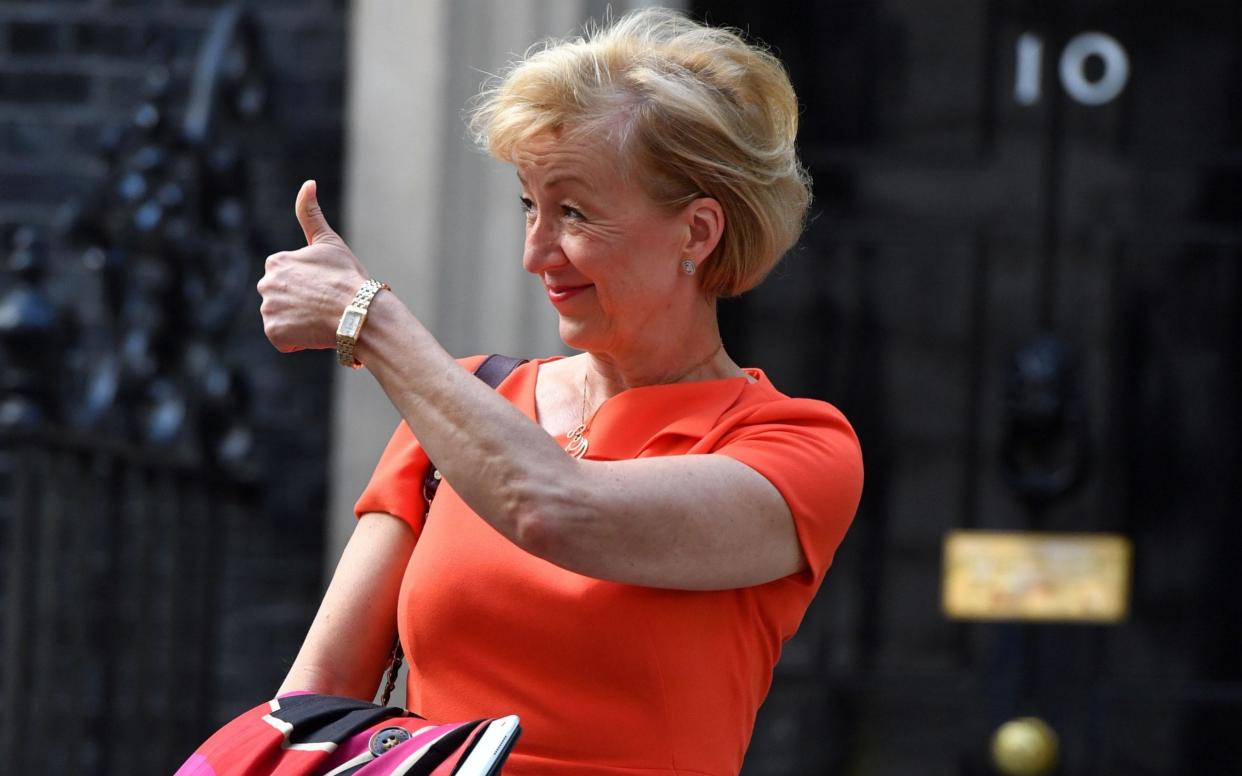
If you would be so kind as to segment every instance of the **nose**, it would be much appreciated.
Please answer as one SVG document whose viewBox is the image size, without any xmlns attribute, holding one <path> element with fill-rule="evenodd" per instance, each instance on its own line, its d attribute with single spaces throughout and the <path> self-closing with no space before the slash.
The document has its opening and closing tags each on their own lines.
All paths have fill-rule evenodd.
<svg viewBox="0 0 1242 776">
<path fill-rule="evenodd" d="M 546 224 L 544 219 L 537 217 L 533 223 L 528 223 L 524 245 L 523 266 L 527 272 L 538 275 L 567 262 L 559 244 L 559 235 L 551 224 Z"/>
</svg>

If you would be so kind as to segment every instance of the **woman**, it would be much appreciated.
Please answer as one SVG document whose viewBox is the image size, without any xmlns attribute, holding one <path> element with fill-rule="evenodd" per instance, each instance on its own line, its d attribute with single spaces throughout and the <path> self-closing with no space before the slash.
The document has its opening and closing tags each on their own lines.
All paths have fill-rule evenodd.
<svg viewBox="0 0 1242 776">
<path fill-rule="evenodd" d="M 520 714 L 525 732 L 506 774 L 736 774 L 783 642 L 795 631 L 858 505 L 862 475 L 858 443 L 841 413 L 823 402 L 785 397 L 757 369 L 741 369 L 722 348 L 715 300 L 754 287 L 799 235 L 810 193 L 794 148 L 798 104 L 779 61 L 729 31 L 705 27 L 666 10 L 643 10 L 576 40 L 550 45 L 521 61 L 481 99 L 472 123 L 483 146 L 515 167 L 527 224 L 523 265 L 545 285 L 564 342 L 580 354 L 534 360 L 518 368 L 494 392 L 470 374 L 480 359 L 453 360 L 390 289 L 376 291 L 347 361 L 355 357 L 378 380 L 403 418 L 358 505 L 359 521 L 304 645 L 281 689 L 371 698 L 397 626 L 410 666 L 408 706 L 433 720 Z M 324 219 L 308 181 L 295 206 L 309 246 L 270 257 L 259 287 L 266 334 L 281 351 L 334 347 L 342 312 L 369 275 Z M 429 455 L 444 477 L 428 515 L 420 490 Z"/>
</svg>

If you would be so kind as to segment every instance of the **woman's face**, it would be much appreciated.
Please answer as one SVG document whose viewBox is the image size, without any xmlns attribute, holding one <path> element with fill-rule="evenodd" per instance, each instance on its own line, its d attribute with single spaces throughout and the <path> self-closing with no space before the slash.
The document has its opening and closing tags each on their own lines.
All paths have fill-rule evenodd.
<svg viewBox="0 0 1242 776">
<path fill-rule="evenodd" d="M 659 209 L 633 181 L 627 181 L 618 169 L 609 150 L 581 142 L 562 141 L 551 133 L 539 135 L 519 147 L 514 159 L 522 189 L 521 202 L 527 218 L 523 267 L 543 281 L 549 300 L 559 314 L 561 337 L 569 346 L 598 353 L 622 353 L 643 346 L 644 338 L 676 336 L 667 329 L 678 321 L 677 306 L 698 292 L 693 279 L 679 272 L 680 256 L 690 237 L 690 228 L 681 216 Z"/>
</svg>

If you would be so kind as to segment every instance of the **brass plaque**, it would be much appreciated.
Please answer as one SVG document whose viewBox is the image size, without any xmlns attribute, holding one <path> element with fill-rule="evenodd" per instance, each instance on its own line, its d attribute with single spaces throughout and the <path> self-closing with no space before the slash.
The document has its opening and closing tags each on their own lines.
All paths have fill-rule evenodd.
<svg viewBox="0 0 1242 776">
<path fill-rule="evenodd" d="M 1131 544 L 1127 538 L 1116 534 L 955 531 L 948 534 L 944 543 L 942 603 L 946 615 L 953 619 L 1091 622 L 1102 623 L 1118 622 L 1127 616 L 1130 584 Z"/>
</svg>

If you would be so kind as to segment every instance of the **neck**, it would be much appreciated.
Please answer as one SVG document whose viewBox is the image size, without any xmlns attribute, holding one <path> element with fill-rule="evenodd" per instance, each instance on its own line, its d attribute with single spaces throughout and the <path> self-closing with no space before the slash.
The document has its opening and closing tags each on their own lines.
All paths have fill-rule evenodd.
<svg viewBox="0 0 1242 776">
<path fill-rule="evenodd" d="M 604 352 L 588 352 L 586 360 L 584 378 L 590 385 L 591 402 L 593 406 L 622 391 L 641 386 L 745 376 L 743 371 L 735 364 L 724 349 L 716 318 L 714 300 L 704 303 L 705 314 L 681 335 L 671 334 L 666 330 L 655 332 L 656 340 L 644 344 L 651 345 L 631 354 Z"/>
</svg>

